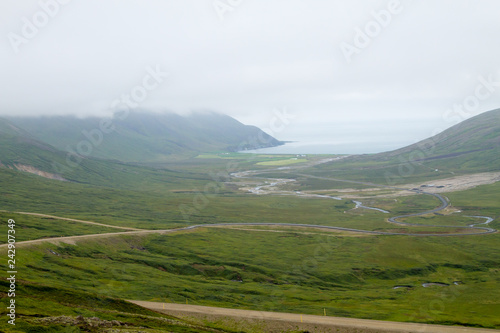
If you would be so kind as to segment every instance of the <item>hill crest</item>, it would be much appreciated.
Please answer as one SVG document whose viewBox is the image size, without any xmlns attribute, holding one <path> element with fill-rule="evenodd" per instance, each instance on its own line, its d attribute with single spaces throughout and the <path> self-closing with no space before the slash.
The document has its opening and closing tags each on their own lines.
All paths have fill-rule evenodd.
<svg viewBox="0 0 500 333">
<path fill-rule="evenodd" d="M 63 151 L 82 156 L 136 163 L 161 162 L 173 156 L 192 156 L 201 152 L 220 151 L 232 151 L 270 147 L 284 144 L 256 127 L 245 125 L 228 116 L 212 112 L 200 112 L 184 116 L 172 113 L 129 112 L 125 115 L 116 113 L 113 118 L 103 118 L 91 117 L 81 119 L 74 116 L 14 117 L 8 117 L 9 122 L 39 141 Z"/>
</svg>

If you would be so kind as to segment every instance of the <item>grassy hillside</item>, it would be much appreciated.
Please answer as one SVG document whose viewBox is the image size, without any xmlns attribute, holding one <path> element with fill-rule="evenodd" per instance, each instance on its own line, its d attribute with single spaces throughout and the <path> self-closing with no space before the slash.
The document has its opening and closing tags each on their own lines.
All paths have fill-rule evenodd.
<svg viewBox="0 0 500 333">
<path fill-rule="evenodd" d="M 324 309 L 331 315 L 376 319 L 462 325 L 500 328 L 497 314 L 500 309 L 497 278 L 500 256 L 497 245 L 499 234 L 467 237 L 434 237 L 364 236 L 315 233 L 286 229 L 282 232 L 212 229 L 206 229 L 168 235 L 122 236 L 107 240 L 82 241 L 76 245 L 36 245 L 23 255 L 22 266 L 30 270 L 29 281 L 47 283 L 56 289 L 69 284 L 77 290 L 94 292 L 107 296 L 133 299 L 184 303 L 188 299 L 190 304 L 315 314 L 322 314 Z M 500 186 L 496 183 L 452 195 L 455 206 L 462 209 L 464 215 L 475 214 L 478 207 L 495 217 L 500 215 L 496 202 L 480 199 L 499 192 Z M 427 282 L 442 283 L 446 286 L 422 287 Z M 492 227 L 498 227 L 498 222 L 493 222 Z M 393 289 L 396 285 L 404 288 Z"/>
<path fill-rule="evenodd" d="M 11 325 L 5 320 L 0 320 L 0 331 L 8 333 L 27 332 L 64 332 L 68 333 L 87 332 L 134 332 L 155 333 L 159 332 L 190 333 L 206 332 L 217 333 L 229 332 L 223 329 L 194 324 L 187 321 L 148 310 L 122 300 L 82 291 L 76 291 L 68 287 L 56 288 L 36 283 L 31 283 L 24 281 L 17 281 L 16 314 L 16 326 Z M 3 296 L 0 302 L 1 306 L 0 315 L 6 319 L 7 309 L 9 298 Z M 9 285 L 5 280 L 0 280 L 0 285 L 3 290 L 9 290 Z"/>
<path fill-rule="evenodd" d="M 48 217 L 43 217 L 23 214 L 9 213 L 0 210 L 0 221 L 8 221 L 10 218 L 20 222 L 16 225 L 23 230 L 18 234 L 16 240 L 17 242 L 45 238 L 49 238 L 65 236 L 72 236 L 89 234 L 110 233 L 124 231 L 124 229 L 115 228 L 104 226 L 88 224 Z M 0 231 L 6 233 L 8 228 L 6 223 L 2 223 L 0 226 Z M 2 239 L 0 243 L 5 245 L 6 241 Z"/>
<path fill-rule="evenodd" d="M 286 229 L 275 232 L 239 230 L 207 229 L 169 235 L 121 236 L 105 240 L 80 241 L 77 245 L 39 245 L 18 249 L 19 271 L 23 281 L 20 288 L 21 331 L 37 330 L 67 331 L 68 325 L 79 326 L 75 332 L 88 328 L 89 322 L 75 319 L 77 315 L 100 318 L 100 325 L 115 320 L 133 327 L 146 327 L 143 332 L 154 332 L 163 321 L 132 309 L 114 298 L 163 301 L 197 304 L 264 310 L 319 314 L 326 310 L 329 315 L 391 320 L 490 327 L 500 327 L 497 314 L 500 310 L 497 273 L 500 262 L 497 234 L 483 236 L 443 238 L 434 237 L 368 236 L 332 234 Z M 304 222 L 304 212 L 308 212 L 306 221 L 364 228 L 390 227 L 379 213 L 370 211 L 346 214 L 342 211 L 353 207 L 343 202 L 273 197 L 253 197 L 232 195 L 215 198 L 197 218 L 221 218 L 246 221 L 261 219 Z M 45 184 L 45 190 L 54 193 L 50 210 L 58 210 L 66 197 L 65 214 L 97 214 L 101 218 L 106 215 L 106 203 L 121 199 L 125 191 L 111 197 L 104 193 L 80 192 L 79 205 L 74 204 L 82 185 L 30 176 Z M 466 215 L 485 214 L 498 218 L 500 211 L 496 200 L 500 187 L 499 183 L 449 195 L 452 203 Z M 111 206 L 108 212 L 117 215 L 110 220 L 123 225 L 137 211 L 137 218 L 151 219 L 151 208 L 161 206 L 161 197 L 147 205 L 152 196 L 134 206 L 132 199 L 120 209 Z M 2 213 L 1 218 L 16 218 L 19 237 L 35 228 L 41 228 L 49 235 L 55 229 L 38 218 Z M 41 194 L 45 191 L 26 182 L 4 197 L 17 202 L 26 195 L 24 206 L 44 204 L 33 192 Z M 420 210 L 436 204 L 421 196 L 412 196 L 390 208 L 395 214 L 410 209 Z M 421 287 L 425 282 L 440 282 L 448 286 Z M 177 326 L 168 330 L 175 332 L 185 329 Z M 156 216 L 151 221 L 162 222 L 162 216 Z M 165 221 L 172 222 L 172 216 L 163 215 Z M 75 233 L 88 233 L 70 226 Z M 59 190 L 49 187 L 55 184 L 62 186 Z M 53 220 L 62 229 L 63 221 Z M 71 316 L 72 322 L 58 317 Z M 108 189 L 89 187 L 95 191 Z M 65 186 L 74 186 L 75 193 Z M 28 189 L 24 194 L 19 189 L 24 187 Z M 136 193 L 138 199 L 146 194 Z M 85 207 L 93 201 L 92 209 Z M 496 220 L 491 226 L 499 228 Z"/>
<path fill-rule="evenodd" d="M 478 151 L 484 151 L 498 149 L 500 142 L 500 109 L 486 112 L 466 120 L 450 128 L 435 136 L 410 146 L 384 154 L 379 154 L 377 158 L 382 159 L 411 153 L 416 150 L 420 149 L 425 156 L 424 159 L 431 159 L 448 158 L 456 156 L 465 155 Z"/>
<path fill-rule="evenodd" d="M 282 144 L 256 127 L 244 125 L 229 116 L 213 113 L 196 113 L 186 116 L 182 116 L 171 113 L 160 114 L 148 113 L 131 113 L 125 115 L 117 113 L 105 123 L 100 123 L 104 120 L 100 118 L 89 118 L 81 119 L 70 116 L 48 117 L 12 117 L 8 119 L 18 127 L 29 132 L 37 139 L 51 145 L 64 152 L 73 151 L 80 153 L 90 151 L 89 157 L 140 163 L 164 161 L 181 156 L 194 156 L 201 152 L 218 151 L 233 151 L 274 146 Z M 88 144 L 84 141 L 91 143 L 90 150 Z"/>
<path fill-rule="evenodd" d="M 29 133 L 6 120 L 0 120 L 0 173 L 5 179 L 9 179 L 15 185 L 17 177 L 22 182 L 34 179 L 34 183 L 41 181 L 31 177 L 29 173 L 57 180 L 54 186 L 62 186 L 61 180 L 72 183 L 74 188 L 75 184 L 154 192 L 164 188 L 173 189 L 190 187 L 202 182 L 207 182 L 211 179 L 204 174 L 182 171 L 174 171 L 166 169 L 164 165 L 161 169 L 143 166 L 137 166 L 117 161 L 104 160 L 73 155 L 63 152 L 52 146 L 36 139 Z"/>
<path fill-rule="evenodd" d="M 370 155 L 358 155 L 312 168 L 306 171 L 318 175 L 345 179 L 370 181 L 375 183 L 392 185 L 408 183 L 447 177 L 456 175 L 500 170 L 500 109 L 478 115 L 450 128 L 435 136 L 412 145 L 394 151 Z"/>
<path fill-rule="evenodd" d="M 0 166 L 15 169 L 21 165 L 28 165 L 41 170 L 54 173 L 53 163 L 57 163 L 61 164 L 65 163 L 65 158 L 64 154 L 53 147 L 36 139 L 27 132 L 14 125 L 10 122 L 4 119 L 0 119 Z"/>
</svg>

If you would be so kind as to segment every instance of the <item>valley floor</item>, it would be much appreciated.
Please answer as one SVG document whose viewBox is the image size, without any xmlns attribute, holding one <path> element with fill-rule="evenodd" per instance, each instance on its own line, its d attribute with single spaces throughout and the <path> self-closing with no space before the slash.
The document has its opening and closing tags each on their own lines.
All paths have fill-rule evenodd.
<svg viewBox="0 0 500 333">
<path fill-rule="evenodd" d="M 296 173 L 305 184 L 288 177 L 289 172 L 303 167 L 265 169 L 279 176 L 258 176 L 262 169 L 237 173 L 225 184 L 234 186 L 237 190 L 213 198 L 211 204 L 193 215 L 201 220 L 172 226 L 161 224 L 162 219 L 151 217 L 152 223 L 165 229 L 152 229 L 103 223 L 39 213 L 0 213 L 19 220 L 19 232 L 16 244 L 24 255 L 20 268 L 29 273 L 31 282 L 81 289 L 121 298 L 171 302 L 193 299 L 200 304 L 240 308 L 263 309 L 282 312 L 268 312 L 157 302 L 130 301 L 147 309 L 172 315 L 204 327 L 217 327 L 239 332 L 333 332 L 341 333 L 410 332 L 446 333 L 500 332 L 496 330 L 362 319 L 366 318 L 499 328 L 497 313 L 498 257 L 498 213 L 497 202 L 499 173 L 477 174 L 397 187 Z M 244 216 L 239 220 L 223 219 L 240 215 L 248 201 L 267 211 L 269 222 L 260 222 L 265 214 L 256 208 L 255 221 Z M 440 301 L 444 309 L 428 314 L 421 311 Z M 360 188 L 329 187 L 334 181 Z M 316 181 L 318 188 L 307 189 L 307 181 Z M 324 215 L 304 215 L 303 212 L 324 212 Z M 281 295 L 283 304 L 276 303 L 275 295 Z M 229 203 L 242 204 L 229 211 Z M 416 317 L 409 318 L 408 313 L 418 313 Z M 352 201 L 357 195 L 363 202 Z M 318 262 L 309 266 L 311 258 Z M 0 244 L 1 251 L 9 244 Z"/>
</svg>

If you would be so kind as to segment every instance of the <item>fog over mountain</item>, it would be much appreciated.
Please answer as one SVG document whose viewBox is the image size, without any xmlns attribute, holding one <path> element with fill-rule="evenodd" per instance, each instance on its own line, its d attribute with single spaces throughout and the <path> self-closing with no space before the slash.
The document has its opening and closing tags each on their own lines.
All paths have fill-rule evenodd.
<svg viewBox="0 0 500 333">
<path fill-rule="evenodd" d="M 49 115 L 108 116 L 121 107 L 182 113 L 200 110 L 211 110 L 229 115 L 246 124 L 258 126 L 279 140 L 299 141 L 298 145 L 331 145 L 331 153 L 376 152 L 398 148 L 421 140 L 482 112 L 497 108 L 500 104 L 500 44 L 499 2 L 494 0 L 397 1 L 287 0 L 270 1 L 188 0 L 141 0 L 101 1 L 26 0 L 22 1 L 4 1 L 1 13 L 0 89 L 0 115 Z M 276 125 L 276 118 L 287 114 L 287 121 Z"/>
</svg>

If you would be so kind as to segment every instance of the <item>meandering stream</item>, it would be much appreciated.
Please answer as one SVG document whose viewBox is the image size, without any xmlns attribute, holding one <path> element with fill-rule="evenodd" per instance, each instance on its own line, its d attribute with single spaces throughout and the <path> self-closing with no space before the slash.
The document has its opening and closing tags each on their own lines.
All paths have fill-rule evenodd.
<svg viewBox="0 0 500 333">
<path fill-rule="evenodd" d="M 366 182 L 353 181 L 315 176 L 304 174 L 297 174 L 304 177 L 359 184 L 377 187 L 388 188 L 413 192 L 425 195 L 430 195 L 440 200 L 441 205 L 434 209 L 427 211 L 397 216 L 388 218 L 388 222 L 405 226 L 464 229 L 464 228 L 475 232 L 451 233 L 408 233 L 384 232 L 323 226 L 328 228 L 374 234 L 395 235 L 428 236 L 458 236 L 487 234 L 497 232 L 497 230 L 486 226 L 493 221 L 493 218 L 484 216 L 469 216 L 469 217 L 485 219 L 487 220 L 481 223 L 471 224 L 467 226 L 434 225 L 414 224 L 400 221 L 400 219 L 409 217 L 420 216 L 435 213 L 443 210 L 449 206 L 449 201 L 439 194 L 426 192 L 419 189 L 409 189 L 377 184 Z M 282 167 L 273 169 L 261 170 L 250 170 L 231 174 L 232 177 L 238 178 L 263 179 L 263 183 L 258 184 L 248 189 L 248 192 L 260 195 L 290 195 L 309 198 L 322 198 L 327 199 L 342 200 L 342 198 L 327 195 L 323 195 L 278 189 L 283 185 L 297 180 L 285 178 L 283 179 L 257 177 L 253 175 L 268 172 L 272 172 L 304 168 L 304 166 L 301 167 Z M 390 212 L 379 208 L 364 206 L 361 201 L 351 200 L 356 206 L 355 208 L 365 209 L 378 211 L 385 214 L 389 214 Z M 318 162 L 314 165 L 331 161 L 330 159 Z M 485 225 L 485 227 L 478 227 L 478 225 Z M 303 224 L 300 226 L 307 226 L 307 224 Z"/>
</svg>

